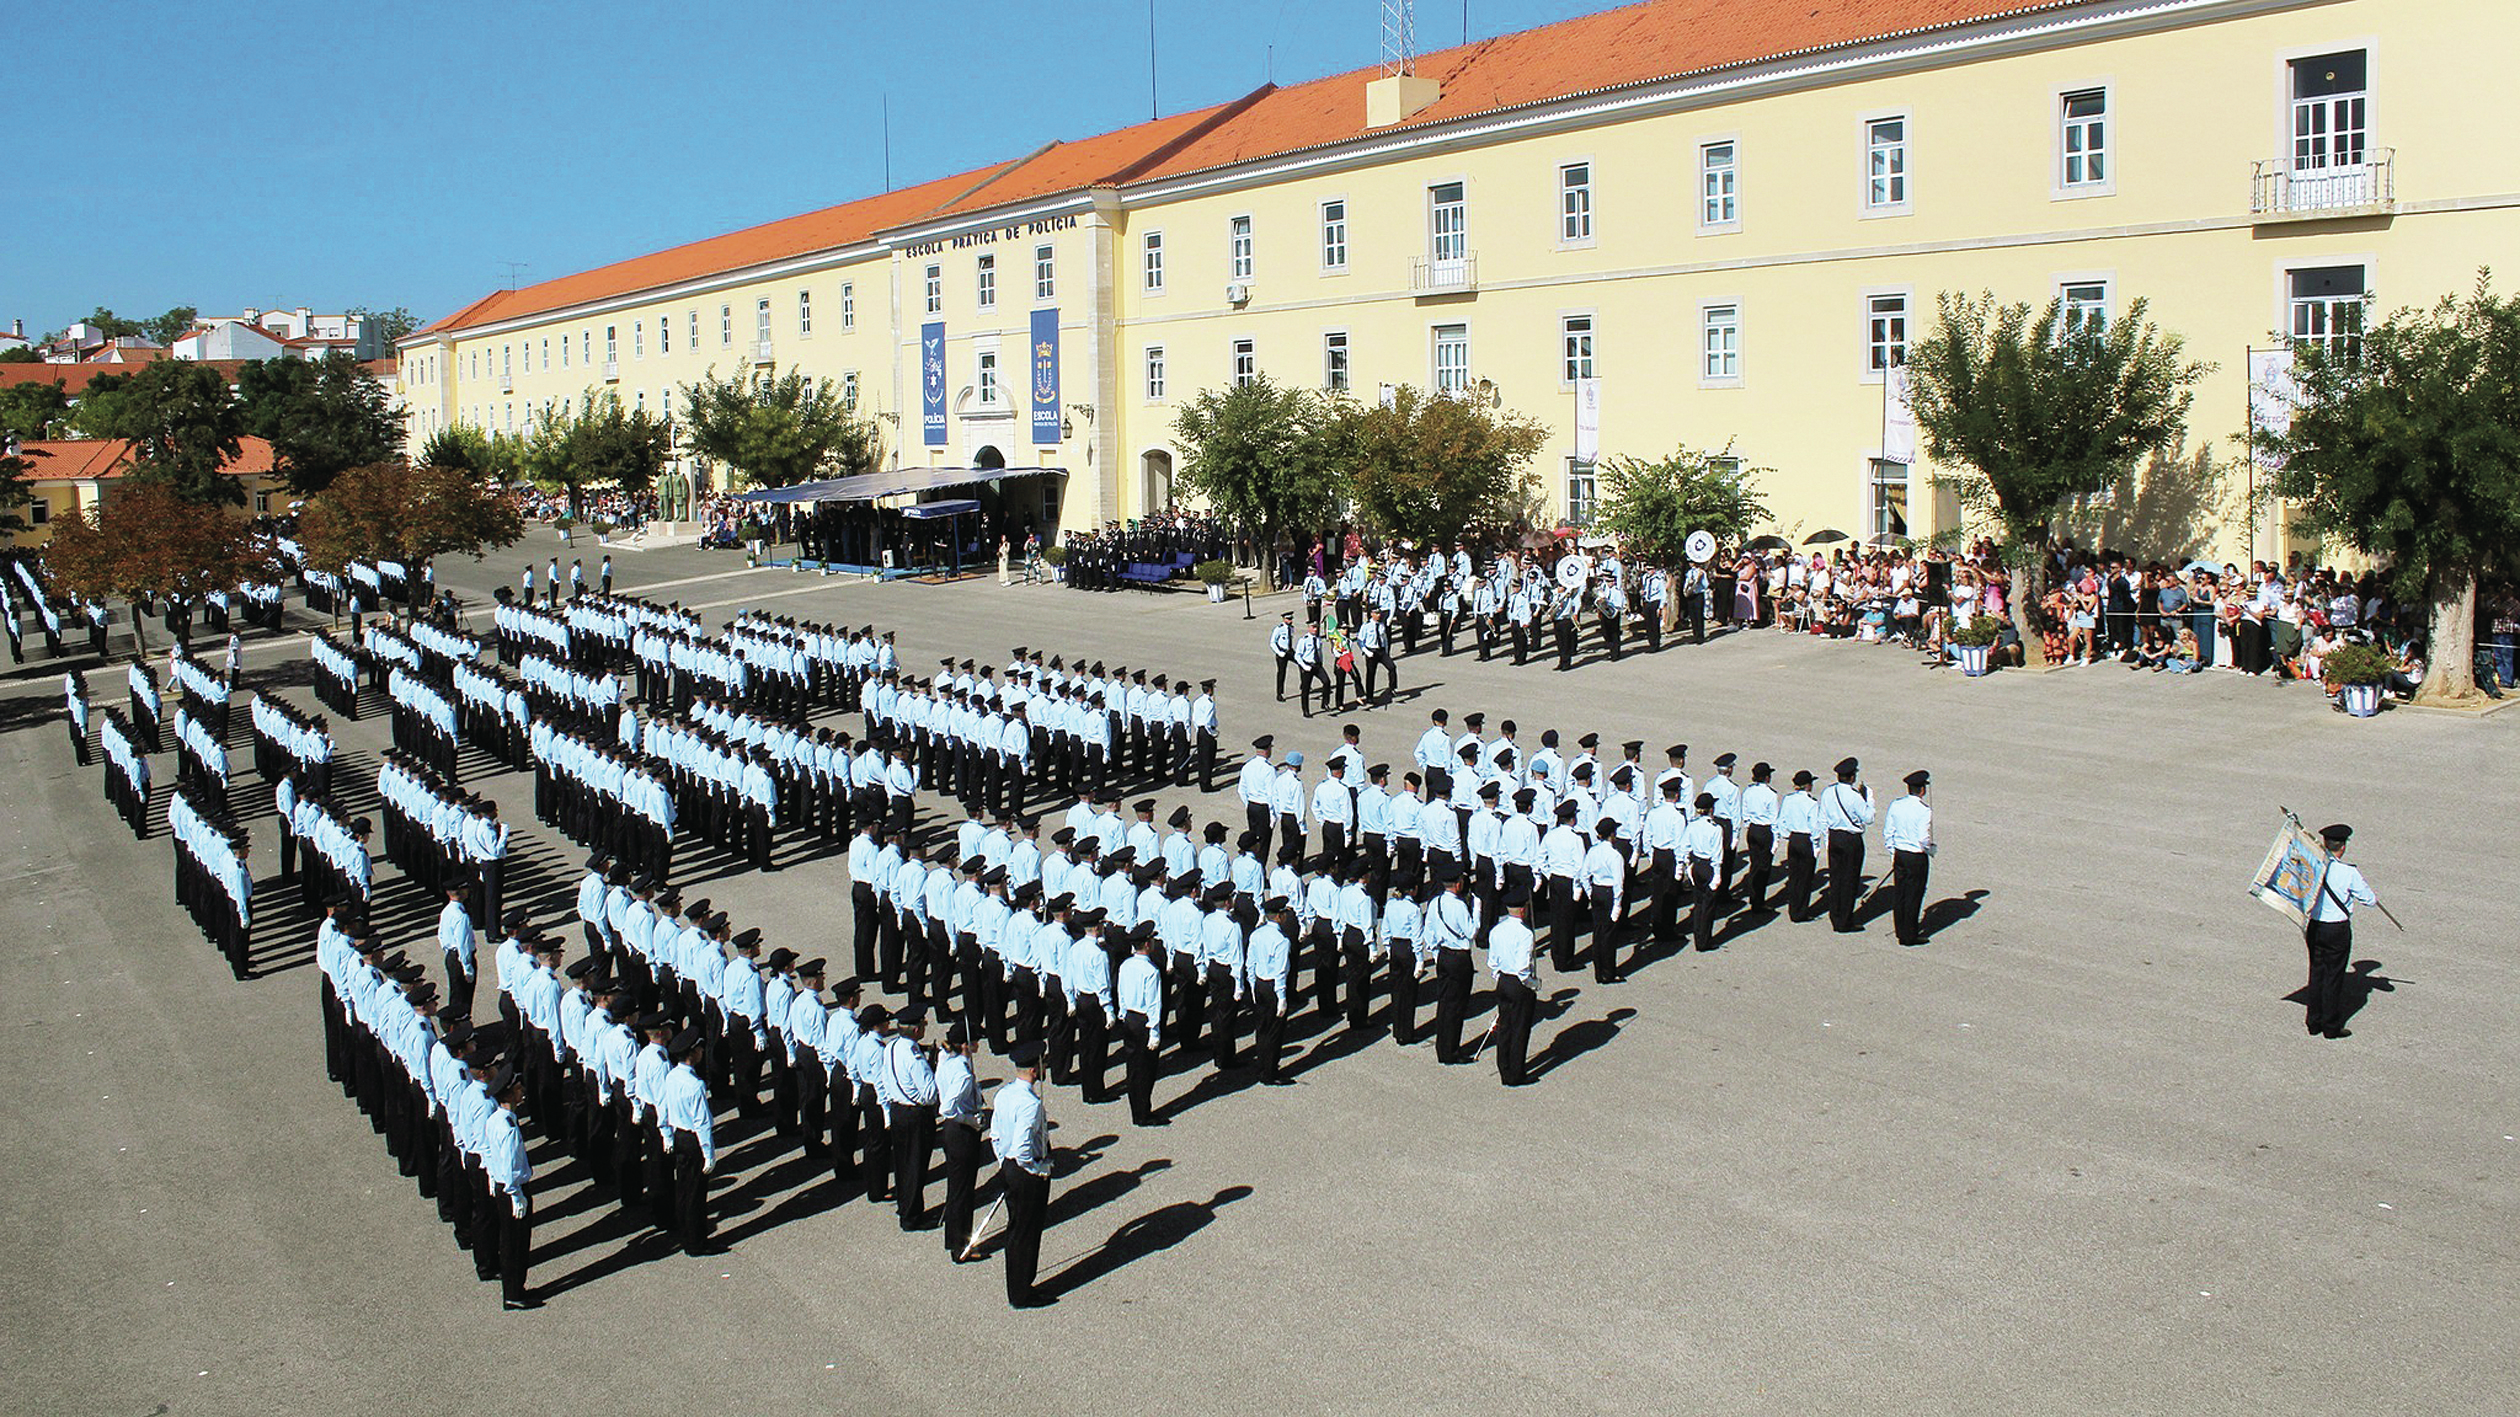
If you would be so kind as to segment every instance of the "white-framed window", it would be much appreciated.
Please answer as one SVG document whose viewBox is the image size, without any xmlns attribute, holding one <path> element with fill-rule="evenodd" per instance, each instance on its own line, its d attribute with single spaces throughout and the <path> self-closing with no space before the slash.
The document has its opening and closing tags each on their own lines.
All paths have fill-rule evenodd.
<svg viewBox="0 0 2520 1417">
<path fill-rule="evenodd" d="M 1249 215 L 1236 215 L 1229 218 L 1229 278 L 1237 281 L 1250 280 L 1253 274 L 1253 218 Z"/>
<path fill-rule="evenodd" d="M 513 346 L 503 344 L 501 348 L 501 377 L 513 377 Z"/>
<path fill-rule="evenodd" d="M 571 367 L 571 347 L 564 334 L 559 341 L 560 361 L 560 367 L 564 369 Z M 432 364 L 432 375 L 434 372 L 434 364 Z"/>
<path fill-rule="evenodd" d="M 2058 99 L 2058 183 L 2061 192 L 2072 195 L 2095 195 L 2113 188 L 2114 170 L 2109 143 L 2109 92 L 2097 87 L 2063 92 Z"/>
<path fill-rule="evenodd" d="M 659 321 L 659 348 L 660 356 L 671 353 L 671 322 L 669 316 L 660 316 Z"/>
<path fill-rule="evenodd" d="M 860 391 L 860 376 L 857 370 L 848 370 L 843 372 L 841 383 L 841 393 L 844 409 L 854 412 L 858 404 Z"/>
<path fill-rule="evenodd" d="M 1232 340 L 1230 360 L 1231 383 L 1236 387 L 1246 386 L 1256 381 L 1258 375 L 1255 340 L 1247 338 Z"/>
<path fill-rule="evenodd" d="M 1562 315 L 1561 329 L 1562 380 L 1569 386 L 1582 379 L 1594 377 L 1594 320 L 1591 314 Z"/>
<path fill-rule="evenodd" d="M 925 313 L 933 315 L 941 312 L 942 300 L 942 273 L 940 264 L 930 264 L 925 267 L 923 275 Z"/>
<path fill-rule="evenodd" d="M 660 420 L 670 425 L 673 415 L 673 387 L 669 385 L 660 391 Z"/>
<path fill-rule="evenodd" d="M 1162 230 L 1150 230 L 1142 236 L 1142 277 L 1144 291 L 1149 294 L 1161 294 L 1165 288 L 1164 249 Z"/>
<path fill-rule="evenodd" d="M 1323 201 L 1320 205 L 1321 246 L 1321 268 L 1327 272 L 1345 271 L 1348 261 L 1348 226 L 1346 204 L 1342 197 Z"/>
<path fill-rule="evenodd" d="M 982 253 L 976 257 L 976 303 L 979 309 L 993 309 L 996 303 L 997 289 L 997 271 L 994 253 Z"/>
<path fill-rule="evenodd" d="M 1864 211 L 1869 215 L 1902 213 L 1910 209 L 1909 166 L 1909 121 L 1905 113 L 1868 119 L 1865 124 L 1865 168 Z"/>
<path fill-rule="evenodd" d="M 1566 520 L 1570 526 L 1585 527 L 1592 523 L 1598 507 L 1598 485 L 1596 464 L 1570 455 L 1566 460 Z"/>
<path fill-rule="evenodd" d="M 856 311 L 853 282 L 843 282 L 840 288 L 840 309 L 841 329 L 844 334 L 854 331 Z"/>
<path fill-rule="evenodd" d="M 797 296 L 797 323 L 799 338 L 810 338 L 812 334 L 812 307 L 810 290 L 800 289 Z"/>
<path fill-rule="evenodd" d="M 1145 397 L 1149 402 L 1162 401 L 1166 396 L 1166 358 L 1164 346 L 1158 344 L 1145 346 L 1143 363 Z"/>
<path fill-rule="evenodd" d="M 1559 244 L 1564 245 L 1588 244 L 1594 240 L 1594 221 L 1592 201 L 1592 175 L 1589 161 L 1563 164 L 1559 169 Z"/>
<path fill-rule="evenodd" d="M 1699 148 L 1699 226 L 1707 230 L 1729 230 L 1739 228 L 1738 144 L 1734 139 L 1703 142 Z"/>
<path fill-rule="evenodd" d="M 2368 52 L 2353 50 L 2294 59 L 2289 64 L 2292 150 L 2290 167 L 2295 174 L 2361 166 L 2366 161 L 2368 145 Z"/>
<path fill-rule="evenodd" d="M 591 329 L 581 329 L 581 347 L 582 363 L 592 364 L 593 360 L 591 340 Z"/>
<path fill-rule="evenodd" d="M 1045 302 L 1055 298 L 1055 250 L 1051 244 L 1036 245 L 1033 253 L 1034 267 L 1035 300 Z"/>
<path fill-rule="evenodd" d="M 1907 345 L 1909 298 L 1905 291 L 1868 294 L 1865 300 L 1865 370 L 1875 378 L 1889 368 L 1904 364 Z"/>
<path fill-rule="evenodd" d="M 729 347 L 732 343 L 732 303 L 721 304 L 719 315 L 721 347 Z"/>
<path fill-rule="evenodd" d="M 1326 332 L 1324 336 L 1324 370 L 1323 387 L 1330 392 L 1345 392 L 1351 387 L 1351 371 L 1349 333 L 1344 330 Z"/>
<path fill-rule="evenodd" d="M 700 347 L 700 313 L 695 306 L 687 311 L 687 342 L 689 349 L 696 353 Z M 565 341 L 564 343 L 564 367 L 565 365 Z"/>
<path fill-rule="evenodd" d="M 633 413 L 645 414 L 645 389 L 634 390 L 634 396 Z"/>
<path fill-rule="evenodd" d="M 1910 469 L 1906 463 L 1873 458 L 1870 462 L 1870 535 L 1875 538 L 1906 538 L 1909 534 L 1909 511 Z"/>
<path fill-rule="evenodd" d="M 991 348 L 981 348 L 976 353 L 976 382 L 979 401 L 983 407 L 995 408 L 999 400 L 999 351 Z"/>
<path fill-rule="evenodd" d="M 2369 300 L 2367 273 L 2362 264 L 2290 269 L 2286 274 L 2290 336 L 2295 342 L 2319 345 L 2335 356 L 2350 357 L 2358 348 Z"/>
<path fill-rule="evenodd" d="M 617 327 L 608 324 L 606 328 L 606 342 L 605 359 L 608 364 L 617 362 Z"/>
<path fill-rule="evenodd" d="M 255 515 L 268 515 L 271 510 L 271 493 L 266 490 L 257 490 L 253 495 L 253 510 Z M 34 517 L 30 524 L 43 524 L 48 518 L 48 513 L 41 513 Z M 38 507 L 43 505 L 40 501 L 30 505 Z"/>
<path fill-rule="evenodd" d="M 551 366 L 551 342 L 548 336 L 541 339 L 541 366 L 547 373 Z M 565 338 L 562 344 L 565 350 Z"/>
<path fill-rule="evenodd" d="M 28 504 L 28 521 L 31 526 L 39 526 L 48 525 L 50 518 L 49 501 L 43 497 L 33 497 Z M 269 494 L 258 494 L 258 511 L 264 507 L 261 500 Z"/>
<path fill-rule="evenodd" d="M 1466 195 L 1463 183 L 1456 181 L 1435 184 L 1429 187 L 1429 257 L 1437 264 L 1463 262 L 1467 255 Z"/>
<path fill-rule="evenodd" d="M 771 302 L 767 297 L 756 299 L 756 341 L 762 345 L 767 345 L 772 337 L 772 329 Z"/>
<path fill-rule="evenodd" d="M 1701 307 L 1701 382 L 1708 384 L 1736 384 L 1741 378 L 1740 347 L 1741 332 L 1740 309 L 1738 303 L 1708 303 Z"/>
<path fill-rule="evenodd" d="M 632 326 L 633 336 L 633 360 L 644 360 L 644 321 L 634 321 Z"/>
<path fill-rule="evenodd" d="M 1435 325 L 1432 330 L 1432 364 L 1434 389 L 1441 394 L 1459 394 L 1467 392 L 1470 386 L 1470 343 L 1468 327 L 1464 324 Z"/>
<path fill-rule="evenodd" d="M 2100 278 L 2072 278 L 2061 281 L 2058 286 L 2060 305 L 2059 333 L 2063 334 L 2087 326 L 2095 330 L 2104 328 L 2110 316 L 2110 282 Z"/>
</svg>

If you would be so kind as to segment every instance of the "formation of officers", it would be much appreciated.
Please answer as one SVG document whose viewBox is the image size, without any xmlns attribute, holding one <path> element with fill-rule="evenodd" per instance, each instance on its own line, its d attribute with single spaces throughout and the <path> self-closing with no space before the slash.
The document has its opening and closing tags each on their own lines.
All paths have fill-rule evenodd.
<svg viewBox="0 0 2520 1417">
<path fill-rule="evenodd" d="M 1066 584 L 1078 590 L 1113 590 L 1185 573 L 1197 561 L 1224 558 L 1230 546 L 1230 528 L 1219 518 L 1176 512 L 1141 520 L 1109 522 L 1097 530 L 1071 534 L 1064 538 Z"/>
<path fill-rule="evenodd" d="M 1333 711 L 1345 709 L 1351 689 L 1365 706 L 1389 701 L 1397 687 L 1399 654 L 1416 654 L 1424 643 L 1449 656 L 1465 633 L 1482 661 L 1507 653 L 1518 666 L 1538 655 L 1569 671 L 1587 642 L 1615 661 L 1633 645 L 1649 653 L 1662 650 L 1667 619 L 1703 640 L 1713 582 L 1700 565 L 1675 573 L 1657 565 L 1631 563 L 1613 549 L 1597 555 L 1577 548 L 1550 559 L 1509 551 L 1483 564 L 1459 545 L 1418 555 L 1396 553 L 1378 562 L 1352 561 L 1333 578 L 1314 572 L 1302 582 L 1306 611 L 1301 627 L 1289 611 L 1270 632 L 1280 700 L 1291 671 L 1307 715 L 1316 692 Z"/>
</svg>

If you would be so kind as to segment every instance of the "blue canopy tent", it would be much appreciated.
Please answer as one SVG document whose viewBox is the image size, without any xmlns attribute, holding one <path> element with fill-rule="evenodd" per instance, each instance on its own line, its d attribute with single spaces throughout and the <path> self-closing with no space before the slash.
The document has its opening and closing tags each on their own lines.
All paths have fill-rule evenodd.
<svg viewBox="0 0 2520 1417">
<path fill-rule="evenodd" d="M 1067 476 L 1067 468 L 1038 466 L 906 466 L 883 471 L 740 493 L 737 501 L 760 507 L 790 506 L 805 514 L 825 504 L 859 504 L 872 521 L 842 532 L 838 538 L 851 544 L 842 552 L 827 552 L 826 566 L 857 562 L 861 553 L 867 563 L 862 569 L 875 570 L 885 556 L 882 521 L 873 505 L 888 498 L 913 497 L 972 486 L 992 486 L 1011 478 L 1048 475 Z M 976 498 L 917 502 L 897 509 L 903 521 L 932 522 L 942 519 L 954 530 L 952 559 L 958 572 L 963 550 L 956 517 L 985 514 L 983 503 Z"/>
</svg>

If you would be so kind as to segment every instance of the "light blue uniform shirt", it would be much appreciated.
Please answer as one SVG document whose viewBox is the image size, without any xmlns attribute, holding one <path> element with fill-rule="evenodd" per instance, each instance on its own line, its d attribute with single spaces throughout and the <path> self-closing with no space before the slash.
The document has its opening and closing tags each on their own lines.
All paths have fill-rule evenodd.
<svg viewBox="0 0 2520 1417">
<path fill-rule="evenodd" d="M 1035 1175 L 1048 1176 L 1050 1169 L 1046 1114 L 1032 1084 L 1018 1077 L 1004 1085 L 997 1094 L 990 1134 L 992 1150 L 1001 1162 L 1012 1164 Z"/>
<path fill-rule="evenodd" d="M 658 1106 L 658 1130 L 668 1149 L 673 1145 L 673 1132 L 680 1130 L 692 1131 L 698 1139 L 705 1167 L 713 1169 L 716 1156 L 713 1128 L 713 1113 L 706 1084 L 688 1063 L 676 1063 L 665 1077 Z"/>
</svg>

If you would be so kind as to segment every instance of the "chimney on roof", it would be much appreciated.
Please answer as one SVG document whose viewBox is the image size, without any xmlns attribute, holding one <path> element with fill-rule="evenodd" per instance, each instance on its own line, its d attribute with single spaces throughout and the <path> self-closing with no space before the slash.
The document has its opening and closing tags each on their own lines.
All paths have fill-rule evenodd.
<svg viewBox="0 0 2520 1417">
<path fill-rule="evenodd" d="M 242 318 L 247 323 L 257 322 L 261 313 L 259 307 L 249 307 L 244 308 Z"/>
<path fill-rule="evenodd" d="M 1377 128 L 1402 122 L 1436 103 L 1442 97 L 1438 81 L 1411 74 L 1394 74 L 1369 81 L 1366 88 L 1367 127 Z"/>
<path fill-rule="evenodd" d="M 302 337 L 311 333 L 311 307 L 297 307 L 295 313 L 299 326 L 298 335 Z"/>
<path fill-rule="evenodd" d="M 24 325 L 22 316 L 12 320 L 12 333 L 15 337 L 24 338 Z"/>
</svg>

